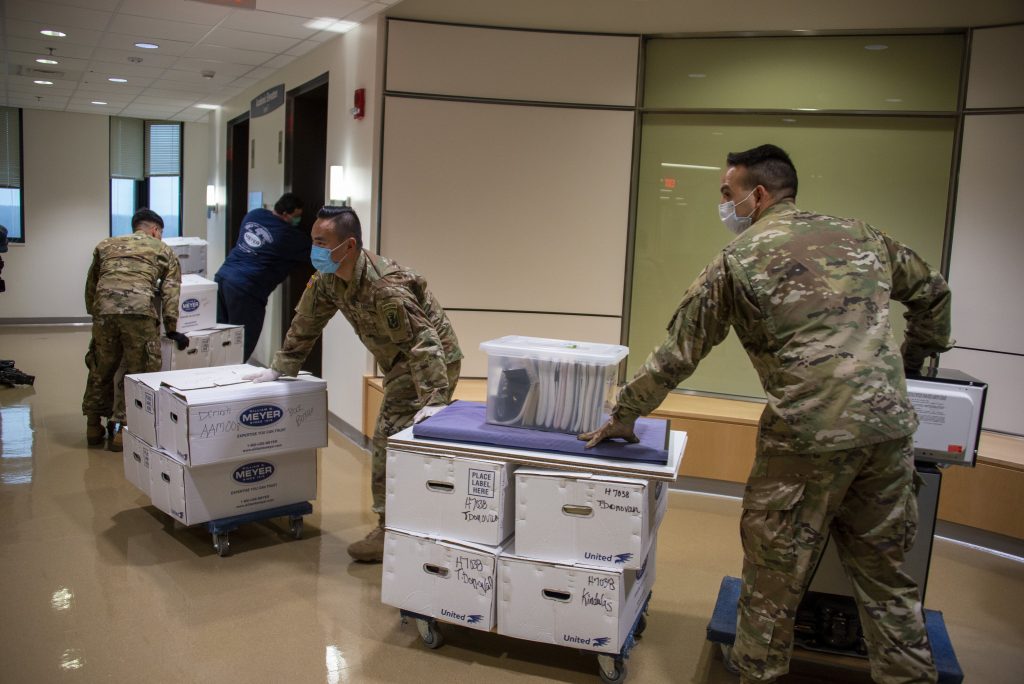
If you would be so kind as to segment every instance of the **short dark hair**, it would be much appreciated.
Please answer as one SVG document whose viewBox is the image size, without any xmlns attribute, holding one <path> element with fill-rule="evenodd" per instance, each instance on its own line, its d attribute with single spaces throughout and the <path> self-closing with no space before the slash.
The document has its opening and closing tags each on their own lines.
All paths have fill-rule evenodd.
<svg viewBox="0 0 1024 684">
<path fill-rule="evenodd" d="M 292 193 L 284 193 L 277 201 L 274 206 L 274 211 L 279 214 L 287 214 L 303 208 L 303 202 L 298 196 Z"/>
<path fill-rule="evenodd" d="M 739 153 L 730 152 L 727 156 L 727 163 L 729 167 L 742 166 L 746 168 L 750 182 L 753 186 L 763 185 L 775 199 L 790 197 L 796 199 L 798 184 L 797 172 L 788 154 L 778 146 L 765 144 Z"/>
<path fill-rule="evenodd" d="M 317 219 L 330 221 L 333 229 L 340 240 L 345 240 L 351 237 L 356 239 L 357 247 L 362 248 L 361 223 L 356 213 L 352 208 L 345 206 L 325 206 L 317 212 Z"/>
<path fill-rule="evenodd" d="M 154 223 L 160 226 L 162 230 L 164 227 L 164 222 L 160 215 L 153 211 L 147 208 L 140 208 L 132 217 L 131 222 L 131 226 L 134 232 L 140 223 L 147 222 Z"/>
</svg>

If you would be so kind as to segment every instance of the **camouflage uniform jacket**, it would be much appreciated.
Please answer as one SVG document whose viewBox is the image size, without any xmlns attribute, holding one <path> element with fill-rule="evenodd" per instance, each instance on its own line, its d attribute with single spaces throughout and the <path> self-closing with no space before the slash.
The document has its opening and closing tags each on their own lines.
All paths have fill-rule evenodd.
<svg viewBox="0 0 1024 684">
<path fill-rule="evenodd" d="M 945 280 L 910 249 L 865 223 L 800 211 L 789 201 L 770 207 L 759 220 L 729 244 L 700 274 L 685 294 L 668 327 L 669 337 L 652 353 L 634 379 L 619 393 L 615 415 L 624 420 L 651 412 L 677 384 L 693 373 L 699 361 L 734 328 L 756 369 L 768 398 L 760 423 L 760 448 L 780 452 L 821 452 L 862 446 L 913 434 L 918 419 L 907 397 L 904 366 L 917 369 L 927 355 L 949 349 L 950 293 Z M 890 298 L 907 304 L 907 328 L 901 356 L 890 326 Z"/>
<path fill-rule="evenodd" d="M 163 321 L 167 333 L 176 331 L 181 280 L 180 266 L 177 257 L 168 245 L 139 231 L 132 234 L 108 238 L 99 243 L 94 251 L 92 263 L 88 273 L 85 294 L 86 311 L 92 316 L 111 315 L 142 315 Z"/>
<path fill-rule="evenodd" d="M 444 405 L 448 384 L 446 365 L 463 358 L 454 330 L 441 306 L 428 289 L 426 281 L 419 275 L 383 257 L 370 254 L 364 250 L 358 254 L 351 282 L 347 283 L 335 274 L 314 273 L 298 304 L 284 344 L 275 356 L 272 367 L 285 375 L 295 375 L 324 328 L 336 311 L 341 311 L 386 376 L 396 373 L 410 372 L 419 398 L 425 405 Z"/>
</svg>

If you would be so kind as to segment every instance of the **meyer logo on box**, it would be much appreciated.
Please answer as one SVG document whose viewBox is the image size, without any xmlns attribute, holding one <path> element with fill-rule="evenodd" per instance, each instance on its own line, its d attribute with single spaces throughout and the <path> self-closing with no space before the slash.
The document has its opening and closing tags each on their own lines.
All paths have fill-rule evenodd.
<svg viewBox="0 0 1024 684">
<path fill-rule="evenodd" d="M 246 464 L 239 467 L 233 472 L 233 479 L 238 482 L 244 484 L 251 484 L 265 480 L 271 477 L 275 473 L 275 468 L 273 464 L 261 461 Z"/>
<path fill-rule="evenodd" d="M 200 304 L 199 300 L 195 298 L 191 298 L 182 302 L 181 306 L 184 311 L 188 312 L 192 312 L 199 308 Z"/>
<path fill-rule="evenodd" d="M 257 405 L 249 408 L 242 412 L 239 417 L 239 422 L 248 427 L 262 427 L 270 425 L 276 422 L 282 418 L 284 414 L 283 409 L 275 405 L 268 404 L 264 405 Z"/>
</svg>

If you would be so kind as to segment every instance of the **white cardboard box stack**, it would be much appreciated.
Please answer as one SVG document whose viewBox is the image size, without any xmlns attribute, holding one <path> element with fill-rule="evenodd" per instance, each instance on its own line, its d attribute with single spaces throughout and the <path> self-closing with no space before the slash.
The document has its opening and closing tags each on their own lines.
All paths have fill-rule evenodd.
<svg viewBox="0 0 1024 684">
<path fill-rule="evenodd" d="M 657 529 L 665 513 L 668 486 L 660 482 L 579 471 L 516 466 L 508 462 L 437 453 L 436 441 L 424 454 L 404 447 L 389 448 L 387 467 L 387 524 L 381 601 L 401 609 L 482 630 L 496 629 L 499 634 L 605 653 L 618 653 L 641 611 L 653 585 Z M 582 456 L 577 463 L 585 467 L 588 460 Z"/>
<path fill-rule="evenodd" d="M 310 376 L 256 384 L 241 379 L 257 369 L 247 365 L 230 366 L 130 375 L 125 378 L 127 427 L 124 438 L 124 468 L 126 477 L 151 499 L 154 505 L 186 525 L 279 507 L 316 498 L 317 482 L 316 449 L 327 445 L 326 382 Z"/>
<path fill-rule="evenodd" d="M 182 274 L 195 274 L 205 277 L 207 273 L 207 242 L 197 237 L 169 237 L 164 239 L 165 243 L 169 245 L 178 258 Z"/>
</svg>

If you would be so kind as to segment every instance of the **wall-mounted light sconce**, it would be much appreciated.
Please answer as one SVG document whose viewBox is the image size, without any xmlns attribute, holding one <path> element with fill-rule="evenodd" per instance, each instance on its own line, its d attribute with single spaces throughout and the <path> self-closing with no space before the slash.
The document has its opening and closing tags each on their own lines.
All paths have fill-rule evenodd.
<svg viewBox="0 0 1024 684">
<path fill-rule="evenodd" d="M 216 185 L 207 185 L 206 192 L 206 201 L 208 213 L 208 219 L 211 218 L 218 213 L 218 206 L 216 194 Z"/>
<path fill-rule="evenodd" d="M 350 197 L 344 175 L 344 167 L 340 165 L 332 165 L 330 168 L 329 193 L 329 201 L 332 206 L 350 206 Z"/>
</svg>

